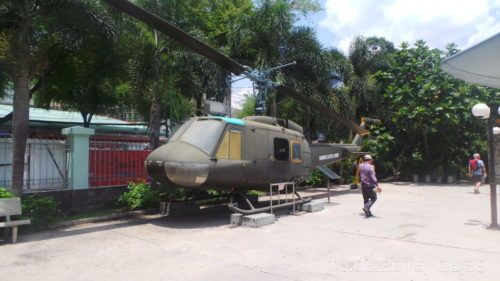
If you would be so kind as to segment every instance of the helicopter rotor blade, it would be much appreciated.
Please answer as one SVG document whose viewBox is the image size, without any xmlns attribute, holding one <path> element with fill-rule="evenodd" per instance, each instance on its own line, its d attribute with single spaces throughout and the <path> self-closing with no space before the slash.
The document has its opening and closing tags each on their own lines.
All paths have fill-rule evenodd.
<svg viewBox="0 0 500 281">
<path fill-rule="evenodd" d="M 298 101 L 307 105 L 312 108 L 317 110 L 321 113 L 330 117 L 336 120 L 344 125 L 351 130 L 363 136 L 369 134 L 369 132 L 361 127 L 359 125 L 324 106 L 320 103 L 309 98 L 284 85 L 277 84 L 273 87 L 278 91 Z"/>
<path fill-rule="evenodd" d="M 105 2 L 119 10 L 131 16 L 164 33 L 179 43 L 187 47 L 193 51 L 203 56 L 230 71 L 236 75 L 240 74 L 246 70 L 242 65 L 199 40 L 165 20 L 145 10 L 126 0 L 104 0 Z"/>
</svg>

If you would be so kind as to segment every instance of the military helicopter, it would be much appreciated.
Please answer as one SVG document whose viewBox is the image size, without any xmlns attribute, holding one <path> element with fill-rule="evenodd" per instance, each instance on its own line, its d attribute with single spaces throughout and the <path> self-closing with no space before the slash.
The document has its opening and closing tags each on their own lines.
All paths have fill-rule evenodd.
<svg viewBox="0 0 500 281">
<path fill-rule="evenodd" d="M 326 173 L 334 173 L 325 166 L 349 157 L 352 152 L 359 151 L 360 137 L 369 133 L 364 128 L 334 112 L 317 102 L 284 85 L 269 80 L 268 76 L 270 71 L 290 65 L 289 64 L 265 70 L 257 70 L 240 64 L 166 21 L 126 0 L 105 0 L 108 4 L 164 33 L 185 46 L 235 74 L 244 76 L 255 82 L 259 91 L 257 112 L 265 112 L 265 96 L 269 88 L 273 88 L 279 92 L 303 103 L 343 124 L 358 134 L 353 144 L 308 143 L 303 133 L 303 128 L 293 121 L 267 116 L 252 116 L 241 119 L 213 116 L 193 117 L 183 124 L 169 139 L 167 143 L 152 151 L 145 161 L 145 168 L 152 179 L 163 184 L 180 186 L 189 190 L 197 190 L 209 187 L 239 192 L 251 189 L 268 189 L 270 183 L 290 181 L 299 182 L 307 177 L 310 172 L 317 168 Z M 252 210 L 242 210 L 230 204 L 230 210 L 246 214 L 264 210 L 255 208 L 246 200 Z M 297 204 L 309 201 L 298 197 Z"/>
</svg>

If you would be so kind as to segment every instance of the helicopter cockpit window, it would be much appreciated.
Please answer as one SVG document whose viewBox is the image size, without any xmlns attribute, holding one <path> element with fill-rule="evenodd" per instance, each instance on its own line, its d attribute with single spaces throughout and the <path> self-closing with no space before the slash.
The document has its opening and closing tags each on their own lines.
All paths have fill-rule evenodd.
<svg viewBox="0 0 500 281">
<path fill-rule="evenodd" d="M 291 142 L 292 162 L 301 162 L 301 145 L 299 142 L 293 141 Z"/>
<path fill-rule="evenodd" d="M 218 151 L 216 156 L 219 158 L 234 160 L 241 160 L 241 131 L 231 130 L 225 133 Z"/>
<path fill-rule="evenodd" d="M 185 131 L 179 140 L 188 143 L 202 150 L 208 154 L 211 154 L 220 138 L 221 133 L 224 128 L 224 123 L 218 120 L 207 120 L 199 119 L 191 124 Z"/>
<path fill-rule="evenodd" d="M 283 161 L 288 161 L 289 159 L 289 143 L 287 139 L 278 138 L 274 138 L 274 157 L 276 160 Z"/>
<path fill-rule="evenodd" d="M 173 142 L 179 139 L 181 135 L 182 135 L 189 125 L 190 123 L 188 122 L 186 122 L 175 128 L 171 134 L 168 139 L 169 142 Z"/>
</svg>

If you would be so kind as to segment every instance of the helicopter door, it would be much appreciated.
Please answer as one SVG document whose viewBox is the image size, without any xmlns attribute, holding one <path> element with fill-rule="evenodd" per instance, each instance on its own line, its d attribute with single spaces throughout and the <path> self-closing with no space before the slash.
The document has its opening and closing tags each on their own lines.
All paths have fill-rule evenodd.
<svg viewBox="0 0 500 281">
<path fill-rule="evenodd" d="M 285 181 L 289 179 L 290 165 L 290 147 L 289 140 L 285 138 L 277 137 L 272 137 L 272 158 L 270 169 L 270 177 L 274 181 Z"/>
<path fill-rule="evenodd" d="M 215 164 L 218 176 L 226 182 L 229 182 L 230 184 L 235 186 L 241 183 L 244 178 L 244 167 L 242 159 L 242 132 L 239 130 L 230 128 L 223 134 L 223 138 L 217 151 L 216 156 L 219 161 Z"/>
<path fill-rule="evenodd" d="M 269 157 L 268 144 L 268 131 L 257 128 L 255 128 L 247 131 L 246 136 L 249 145 L 247 146 L 248 156 L 247 158 L 248 162 L 246 169 L 246 177 L 249 185 L 256 188 L 268 184 L 267 178 L 268 176 L 268 161 Z"/>
</svg>

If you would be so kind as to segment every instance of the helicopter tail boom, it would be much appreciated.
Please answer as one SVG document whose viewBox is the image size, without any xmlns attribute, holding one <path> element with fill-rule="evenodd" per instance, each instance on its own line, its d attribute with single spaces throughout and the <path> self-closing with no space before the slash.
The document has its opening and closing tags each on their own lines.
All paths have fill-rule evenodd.
<svg viewBox="0 0 500 281">
<path fill-rule="evenodd" d="M 323 143 L 319 144 L 310 144 L 311 154 L 311 167 L 314 168 L 318 166 L 326 165 L 334 163 L 346 158 L 349 157 L 350 153 L 349 149 L 346 148 L 341 145 L 337 144 L 332 144 Z"/>
</svg>

